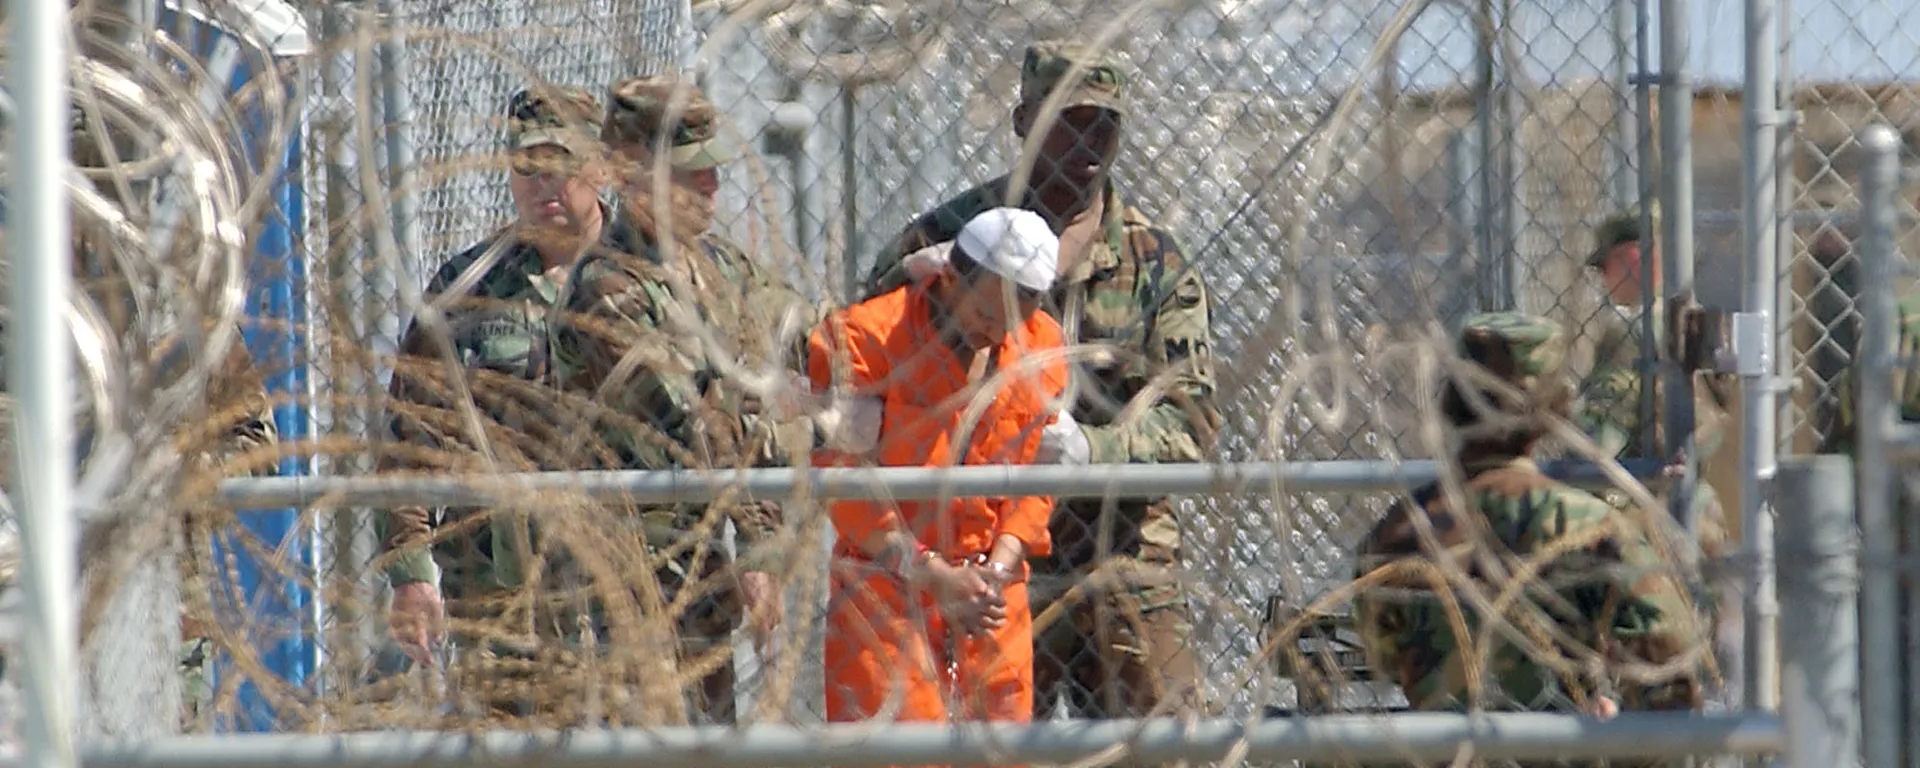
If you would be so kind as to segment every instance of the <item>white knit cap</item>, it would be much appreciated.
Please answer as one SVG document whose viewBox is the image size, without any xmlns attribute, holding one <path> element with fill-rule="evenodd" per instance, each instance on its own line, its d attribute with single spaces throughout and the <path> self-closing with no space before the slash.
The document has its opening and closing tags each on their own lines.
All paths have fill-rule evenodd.
<svg viewBox="0 0 1920 768">
<path fill-rule="evenodd" d="M 1043 293 L 1051 289 L 1058 272 L 1059 240 L 1042 218 L 1034 212 L 1018 208 L 1000 207 L 982 212 L 964 225 L 955 241 L 958 248 L 984 268 L 1026 289 Z"/>
</svg>

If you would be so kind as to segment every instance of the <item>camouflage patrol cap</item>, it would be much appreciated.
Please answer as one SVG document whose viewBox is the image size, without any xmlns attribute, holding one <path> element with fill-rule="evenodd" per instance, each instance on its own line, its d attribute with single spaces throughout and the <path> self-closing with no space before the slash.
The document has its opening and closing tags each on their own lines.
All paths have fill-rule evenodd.
<svg viewBox="0 0 1920 768">
<path fill-rule="evenodd" d="M 1121 113 L 1125 113 L 1125 95 L 1130 79 L 1129 71 L 1118 55 L 1109 48 L 1062 40 L 1035 42 L 1027 48 L 1021 72 L 1021 101 L 1038 105 L 1064 84 L 1069 90 L 1062 96 L 1060 110 L 1081 106 L 1095 106 Z M 1081 67 L 1072 81 L 1063 83 L 1076 66 Z"/>
<path fill-rule="evenodd" d="M 600 131 L 601 109 L 597 100 L 587 90 L 571 87 L 548 87 L 518 90 L 509 98 L 507 138 L 508 148 L 515 151 L 542 146 L 556 146 L 578 156 L 585 154 L 592 148 Z"/>
<path fill-rule="evenodd" d="M 1586 262 L 1587 267 L 1601 266 L 1610 250 L 1621 244 L 1641 241 L 1646 235 L 1643 224 L 1640 206 L 1636 205 L 1610 215 L 1594 229 L 1595 247 Z M 1651 207 L 1652 226 L 1657 230 L 1660 224 L 1660 208 L 1657 200 Z"/>
<path fill-rule="evenodd" d="M 671 166 L 682 170 L 699 170 L 717 167 L 738 158 L 741 153 L 721 132 L 718 112 L 698 87 L 689 81 L 673 76 L 629 78 L 611 86 L 607 114 L 601 137 L 607 145 L 636 144 L 651 147 L 665 135 Z M 676 118 L 670 126 L 666 123 L 670 114 Z"/>
<path fill-rule="evenodd" d="M 1538 391 L 1543 383 L 1557 379 L 1565 363 L 1567 348 L 1565 335 L 1560 325 L 1549 318 L 1518 312 L 1492 312 L 1475 314 L 1467 319 L 1458 338 L 1458 354 L 1477 363 L 1499 378 L 1525 391 Z"/>
</svg>

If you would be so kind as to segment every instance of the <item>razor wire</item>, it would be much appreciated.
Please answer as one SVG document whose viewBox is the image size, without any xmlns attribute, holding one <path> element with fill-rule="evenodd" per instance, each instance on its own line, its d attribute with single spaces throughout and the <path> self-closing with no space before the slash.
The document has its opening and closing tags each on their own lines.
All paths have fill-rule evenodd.
<svg viewBox="0 0 1920 768">
<path fill-rule="evenodd" d="M 1581 264 L 1591 244 L 1585 231 L 1622 202 L 1625 132 L 1645 133 L 1622 78 L 1626 31 L 1608 3 L 1497 8 L 1449 3 L 1144 2 L 1115 41 L 1142 73 L 1119 178 L 1128 199 L 1176 234 L 1214 291 L 1220 407 L 1230 418 L 1218 455 L 1228 460 L 1428 457 L 1434 446 L 1418 438 L 1423 372 L 1395 352 L 1489 301 L 1483 286 L 1509 279 L 1515 303 L 1580 328 L 1604 304 Z M 600 89 L 613 78 L 686 66 L 686 29 L 698 19 L 710 26 L 696 70 L 753 151 L 722 193 L 729 235 L 793 270 L 823 302 L 910 218 L 957 191 L 1009 168 L 1017 151 L 1008 125 L 1019 50 L 1028 41 L 1112 22 L 1098 6 L 950 2 L 933 4 L 570 2 L 398 5 L 382 16 L 335 5 L 308 9 L 321 44 L 307 105 L 319 135 L 306 162 L 315 223 L 307 229 L 312 379 L 313 447 L 330 473 L 360 473 L 395 333 L 417 308 L 410 297 L 444 257 L 486 236 L 511 216 L 498 161 L 505 95 L 535 80 Z M 1384 508 L 1385 497 L 1185 499 L 1187 567 L 1212 693 L 1236 713 L 1255 713 L 1285 697 L 1247 685 L 1238 673 L 1268 665 L 1260 650 L 1263 612 L 1274 599 L 1297 610 L 1349 579 L 1347 551 Z M 330 547 L 314 586 L 349 608 L 330 616 L 328 681 L 348 692 L 381 660 L 352 646 L 378 643 L 378 582 L 366 509 L 329 512 Z M 392 114 L 373 52 L 386 40 L 403 41 L 408 113 Z M 411 135 L 416 168 L 393 168 L 379 149 L 397 127 Z M 415 237 L 379 230 L 408 224 L 381 209 L 413 195 Z M 779 157 L 769 136 L 799 124 L 798 150 Z M 214 208 L 240 222 L 260 208 L 222 200 Z M 143 406 L 120 422 L 162 429 Z M 374 707 L 351 692 L 321 708 Z M 1703 265 L 1717 241 L 1702 228 Z M 1829 330 L 1815 347 L 1846 346 Z"/>
<path fill-rule="evenodd" d="M 247 248 L 275 213 L 271 189 L 297 117 L 298 94 L 272 62 L 271 41 L 209 26 L 210 17 L 167 13 L 164 27 L 85 7 L 73 15 L 76 52 L 72 77 L 72 159 L 63 188 L 45 191 L 71 197 L 75 291 L 67 314 L 73 329 L 81 401 L 76 403 L 80 582 L 79 737 L 149 737 L 178 732 L 198 697 L 184 695 L 179 656 L 185 624 L 214 625 L 230 584 L 216 565 L 221 513 L 201 503 L 223 470 L 270 467 L 273 459 L 232 441 L 238 435 L 271 440 L 273 425 L 264 391 L 250 391 L 247 342 L 257 325 L 249 293 L 259 268 Z M 11 582 L 18 544 L 9 536 L 0 550 Z M 252 90 L 230 92 L 238 70 L 252 71 Z M 238 631 L 214 635 L 246 657 Z M 7 592 L 8 613 L 18 612 L 19 594 Z M 9 465 L 4 483 L 11 489 L 21 482 Z"/>
<path fill-rule="evenodd" d="M 1226 458 L 1385 458 L 1426 455 L 1406 431 L 1419 412 L 1409 370 L 1380 366 L 1390 339 L 1433 322 L 1445 326 L 1486 301 L 1481 286 L 1511 261 L 1520 305 L 1579 326 L 1601 306 L 1582 263 L 1587 229 L 1619 204 L 1615 189 L 1631 163 L 1617 134 L 1642 132 L 1620 78 L 1623 29 L 1608 5 L 1502 9 L 1443 3 L 1335 5 L 1260 3 L 1143 3 L 1113 39 L 1142 72 L 1120 182 L 1128 198 L 1176 234 L 1215 293 L 1221 402 L 1231 419 L 1219 454 Z M 1092 5 L 722 3 L 693 6 L 709 37 L 695 70 L 753 152 L 722 192 L 729 234 L 753 251 L 785 263 L 812 294 L 844 296 L 844 276 L 861 274 L 871 253 L 916 213 L 1011 164 L 1009 117 L 1019 49 L 1028 41 L 1113 22 Z M 477 240 L 508 217 L 500 176 L 483 158 L 498 151 L 498 115 L 506 93 L 533 79 L 595 87 L 617 76 L 655 71 L 606 33 L 670 10 L 566 3 L 527 7 L 496 3 L 445 14 L 423 6 L 377 22 L 408 41 L 415 150 L 424 173 L 416 188 L 420 245 L 399 277 L 420 285 L 436 260 Z M 1198 586 L 1209 677 L 1225 681 L 1255 656 L 1261 614 L 1276 594 L 1298 607 L 1345 578 L 1345 551 L 1382 508 L 1383 498 L 1320 497 L 1291 501 L 1187 500 L 1189 580 Z M 324 321 L 348 350 L 390 349 L 389 333 L 410 310 L 395 290 L 351 298 L 345 312 L 384 320 Z M 328 226 L 338 281 L 362 281 L 368 271 L 352 231 Z M 336 390 L 375 390 L 384 372 L 332 353 Z M 1215 690 L 1239 712 L 1272 705 L 1243 690 Z M 382 196 L 340 189 L 347 219 Z M 1280 382 L 1296 375 L 1306 380 L 1276 405 Z M 641 48 L 669 50 L 668 38 L 646 33 Z M 366 560 L 369 542 L 357 533 L 357 559 Z M 1473 96 L 1491 85 L 1500 103 Z M 358 104 L 329 91 L 330 104 Z"/>
</svg>

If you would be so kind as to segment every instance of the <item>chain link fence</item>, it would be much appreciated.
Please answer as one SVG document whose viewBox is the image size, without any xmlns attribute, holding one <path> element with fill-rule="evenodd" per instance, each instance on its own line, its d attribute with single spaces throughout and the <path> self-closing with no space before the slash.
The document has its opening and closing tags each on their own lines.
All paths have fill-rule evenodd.
<svg viewBox="0 0 1920 768">
<path fill-rule="evenodd" d="M 1013 111 L 1021 50 L 1031 40 L 1113 29 L 1113 46 L 1138 69 L 1116 180 L 1121 194 L 1175 238 L 1212 291 L 1217 404 L 1226 420 L 1215 456 L 1222 461 L 1428 458 L 1434 451 L 1420 430 L 1431 386 L 1415 351 L 1475 308 L 1517 306 L 1583 330 L 1608 306 L 1585 264 L 1595 223 L 1637 198 L 1638 170 L 1652 168 L 1656 116 L 1628 82 L 1657 66 L 1638 58 L 1634 9 L 1591 0 L 1526 4 L 1267 1 L 1155 3 L 770 3 L 622 0 L 465 4 L 398 0 L 375 7 L 344 3 L 303 6 L 315 51 L 295 71 L 307 78 L 306 201 L 302 373 L 290 398 L 313 422 L 288 450 L 314 460 L 284 473 L 368 474 L 401 329 L 416 316 L 428 277 L 449 256 L 495 233 L 513 218 L 502 140 L 508 93 L 534 83 L 582 86 L 600 96 L 617 78 L 685 69 L 697 73 L 747 157 L 722 172 L 717 229 L 820 306 L 845 305 L 878 250 L 919 213 L 1014 166 Z M 1191 496 L 1177 501 L 1184 544 L 1180 580 L 1191 602 L 1206 696 L 1234 715 L 1301 705 L 1261 647 L 1274 603 L 1297 610 L 1352 579 L 1351 550 L 1392 498 L 1386 493 Z M 1819 84 L 1797 89 L 1791 318 L 1793 391 L 1779 433 L 1786 451 L 1812 451 L 1853 341 L 1849 141 L 1866 119 L 1912 122 L 1912 92 L 1902 85 Z M 299 530 L 315 532 L 318 664 L 299 692 L 273 694 L 284 717 L 343 728 L 377 728 L 472 716 L 418 686 L 460 683 L 405 663 L 384 630 L 387 592 L 370 508 L 301 509 Z M 821 718 L 826 557 L 785 562 L 787 652 L 763 669 L 744 632 L 702 664 L 737 667 L 741 688 L 762 713 L 809 721 Z M 1706 303 L 1732 308 L 1738 300 L 1739 93 L 1702 87 L 1695 100 L 1698 290 Z M 816 504 L 789 507 L 797 549 L 825 549 Z M 1730 509 L 1736 458 L 1726 448 L 1705 471 Z M 613 674 L 586 662 L 537 659 L 559 676 Z M 1394 705 L 1357 693 L 1338 707 Z M 1810 24 L 1833 10 L 1800 8 L 1795 18 Z M 1794 34 L 1795 43 L 1838 48 L 1840 43 Z M 572 497 L 520 505 L 572 506 Z"/>
<path fill-rule="evenodd" d="M 721 231 L 821 301 L 846 301 L 849 278 L 866 274 L 873 253 L 919 212 L 1011 168 L 1017 147 L 1010 118 L 1025 43 L 1120 24 L 1112 44 L 1139 69 L 1117 181 L 1124 197 L 1174 235 L 1213 292 L 1222 460 L 1415 459 L 1431 453 L 1413 431 L 1425 404 L 1403 346 L 1481 306 L 1519 305 L 1579 328 L 1604 307 L 1583 265 L 1593 224 L 1632 198 L 1633 171 L 1653 128 L 1621 77 L 1640 68 L 1630 56 L 1632 25 L 1611 4 L 1574 2 L 1512 8 L 1447 4 L 1149 3 L 1118 10 L 1081 4 L 777 5 L 765 19 L 730 30 L 731 4 L 650 2 L 461 6 L 403 3 L 377 16 L 334 7 L 311 15 L 331 62 L 316 87 L 315 115 L 352 116 L 366 132 L 312 154 L 316 218 L 307 248 L 327 266 L 315 308 L 317 386 L 350 406 L 322 416 L 323 433 L 362 440 L 410 294 L 445 257 L 485 237 L 511 218 L 498 150 L 506 95 L 535 80 L 600 89 L 616 77 L 661 72 L 665 61 L 687 61 L 691 27 L 710 33 L 698 74 L 750 152 L 723 176 Z M 1263 616 L 1276 594 L 1297 608 L 1351 577 L 1349 551 L 1390 499 L 1385 495 L 1183 499 L 1186 570 L 1209 694 L 1237 713 L 1288 705 L 1284 691 L 1246 674 L 1270 666 L 1258 653 Z M 352 585 L 363 611 L 334 611 L 326 677 L 344 689 L 379 662 L 351 649 L 371 641 L 384 597 L 360 565 L 374 557 L 367 509 L 335 517 L 324 580 Z M 415 167 L 392 174 L 387 132 L 403 122 Z M 400 57 L 369 39 L 392 30 L 407 41 Z M 337 454 L 327 470 L 352 474 L 369 466 Z M 398 92 L 384 92 L 386 64 L 401 64 Z M 369 177 L 401 193 L 366 191 Z"/>
</svg>

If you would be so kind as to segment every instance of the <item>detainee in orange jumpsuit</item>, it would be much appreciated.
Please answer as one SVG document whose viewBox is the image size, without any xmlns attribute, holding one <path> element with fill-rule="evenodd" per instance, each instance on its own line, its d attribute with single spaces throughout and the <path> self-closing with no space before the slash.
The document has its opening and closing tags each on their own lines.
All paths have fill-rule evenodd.
<svg viewBox="0 0 1920 768">
<path fill-rule="evenodd" d="M 999 207 L 980 214 L 962 229 L 940 274 L 835 313 L 813 332 L 807 369 L 815 392 L 849 392 L 870 418 L 849 417 L 851 438 L 825 438 L 815 463 L 942 467 L 1033 463 L 1045 432 L 1055 435 L 1069 379 L 1062 330 L 1039 306 L 1057 272 L 1058 240 L 1037 214 Z M 838 536 L 824 652 L 827 716 L 831 722 L 980 720 L 1029 721 L 1033 710 L 1033 628 L 1027 593 L 1027 557 L 1048 554 L 1051 497 L 834 502 L 830 511 Z M 964 411 L 983 388 L 993 395 L 968 434 Z"/>
</svg>

